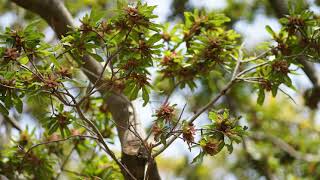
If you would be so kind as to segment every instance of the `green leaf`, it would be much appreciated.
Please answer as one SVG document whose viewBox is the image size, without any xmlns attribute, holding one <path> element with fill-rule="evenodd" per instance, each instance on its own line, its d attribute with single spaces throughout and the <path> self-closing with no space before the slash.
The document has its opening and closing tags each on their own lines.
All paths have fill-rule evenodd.
<svg viewBox="0 0 320 180">
<path fill-rule="evenodd" d="M 99 10 L 95 8 L 91 10 L 90 16 L 90 20 L 94 21 L 92 22 L 97 22 L 103 18 L 106 14 L 106 12 L 101 10 Z"/>
<path fill-rule="evenodd" d="M 214 14 L 212 15 L 213 19 L 214 20 L 209 21 L 212 23 L 216 26 L 220 26 L 225 23 L 230 21 L 231 19 L 227 17 L 223 14 Z"/>
<path fill-rule="evenodd" d="M 59 112 L 63 112 L 64 108 L 64 104 L 61 103 L 59 106 L 59 109 L 58 107 Z"/>
<path fill-rule="evenodd" d="M 26 65 L 29 61 L 28 57 L 26 56 L 25 56 L 21 58 L 20 57 L 19 61 L 22 65 Z"/>
<path fill-rule="evenodd" d="M 56 122 L 52 125 L 54 126 L 51 126 L 48 132 L 49 135 L 53 134 L 59 127 L 58 123 Z M 52 119 L 51 118 L 51 120 L 52 120 Z"/>
<path fill-rule="evenodd" d="M 60 126 L 59 125 L 59 129 L 61 134 L 64 139 L 65 137 L 64 128 Z"/>
<path fill-rule="evenodd" d="M 4 77 L 5 79 L 9 79 L 13 78 L 16 74 L 16 72 L 12 72 L 8 71 L 9 72 L 6 72 Z"/>
<path fill-rule="evenodd" d="M 229 111 L 226 109 L 224 109 L 223 116 L 224 119 L 227 119 L 229 116 Z"/>
<path fill-rule="evenodd" d="M 191 164 L 201 164 L 203 161 L 204 154 L 205 153 L 201 152 L 192 160 Z"/>
<path fill-rule="evenodd" d="M 148 45 L 152 45 L 160 40 L 161 40 L 162 36 L 160 34 L 156 33 L 157 34 L 152 35 L 147 42 Z"/>
<path fill-rule="evenodd" d="M 64 128 L 65 131 L 67 136 L 71 136 L 71 132 L 69 128 L 68 127 Z"/>
<path fill-rule="evenodd" d="M 240 143 L 242 139 L 240 139 L 242 138 L 236 135 L 233 135 L 228 137 L 233 141 L 235 141 L 238 145 Z"/>
<path fill-rule="evenodd" d="M 166 136 L 167 135 L 163 134 L 160 136 L 160 140 L 163 145 L 166 146 L 167 142 L 166 141 Z"/>
<path fill-rule="evenodd" d="M 53 66 L 60 67 L 60 64 L 59 63 L 54 55 L 50 55 L 49 57 L 50 61 L 55 65 Z"/>
<path fill-rule="evenodd" d="M 21 99 L 20 98 L 16 98 L 15 101 L 15 105 L 14 103 L 16 110 L 19 112 L 17 113 L 22 113 L 23 109 L 23 103 Z"/>
<path fill-rule="evenodd" d="M 289 76 L 284 76 L 284 80 L 283 78 L 284 82 L 284 84 L 290 88 L 294 90 L 296 90 L 292 83 L 292 82 Z"/>
<path fill-rule="evenodd" d="M 143 106 L 145 106 L 149 101 L 149 89 L 148 91 L 147 87 L 143 87 L 142 90 L 142 97 L 144 101 Z"/>
<path fill-rule="evenodd" d="M 24 32 L 32 32 L 36 33 L 38 32 L 33 30 L 37 27 L 38 27 L 38 26 L 41 21 L 41 19 L 36 19 L 38 20 L 35 20 L 31 22 L 25 27 Z"/>
<path fill-rule="evenodd" d="M 0 104 L 0 112 L 5 115 L 9 115 L 9 112 L 5 106 L 1 103 Z"/>
<path fill-rule="evenodd" d="M 279 21 L 281 24 L 287 24 L 289 22 L 288 18 L 280 18 Z"/>
<path fill-rule="evenodd" d="M 134 87 L 130 93 L 129 98 L 131 100 L 135 100 L 138 96 L 139 88 L 136 86 L 134 86 Z"/>
<path fill-rule="evenodd" d="M 278 89 L 278 85 L 273 85 L 271 91 L 272 91 L 272 95 L 274 98 L 277 94 Z"/>
<path fill-rule="evenodd" d="M 269 25 L 265 25 L 267 26 L 265 27 L 267 32 L 271 35 L 273 36 L 271 37 L 276 37 L 276 34 Z"/>
<path fill-rule="evenodd" d="M 13 99 L 11 95 L 9 94 L 8 93 L 5 97 L 4 104 L 7 108 L 11 108 L 13 104 Z"/>
<path fill-rule="evenodd" d="M 208 116 L 211 121 L 212 119 L 212 122 L 216 121 L 218 118 L 218 116 L 216 112 L 211 111 L 210 113 L 209 111 L 209 116 Z"/>
<path fill-rule="evenodd" d="M 215 154 L 217 154 L 222 150 L 225 145 L 226 144 L 222 141 L 218 146 L 218 152 Z"/>
<path fill-rule="evenodd" d="M 233 151 L 233 145 L 231 144 L 225 144 L 225 145 L 227 148 L 230 155 Z"/>
<path fill-rule="evenodd" d="M 261 88 L 260 87 L 259 92 L 257 102 L 259 105 L 262 105 L 265 99 L 265 93 L 263 89 Z"/>
</svg>

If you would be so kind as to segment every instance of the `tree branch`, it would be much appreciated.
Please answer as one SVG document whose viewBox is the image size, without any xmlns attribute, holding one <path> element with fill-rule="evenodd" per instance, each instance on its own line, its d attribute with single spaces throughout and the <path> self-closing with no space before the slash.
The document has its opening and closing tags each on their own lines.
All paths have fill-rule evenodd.
<svg viewBox="0 0 320 180">
<path fill-rule="evenodd" d="M 316 75 L 317 74 L 313 66 L 310 62 L 307 61 L 307 57 L 303 56 L 302 56 L 298 58 L 299 63 L 303 65 L 302 69 L 315 87 L 319 86 L 318 81 L 318 79 Z M 269 2 L 271 6 L 274 10 L 274 12 L 278 18 L 281 18 L 289 14 L 288 3 L 288 1 L 286 0 L 269 0 Z"/>
<path fill-rule="evenodd" d="M 199 109 L 199 111 L 192 116 L 188 122 L 188 124 L 193 124 L 193 123 L 200 115 L 206 111 L 216 103 L 221 97 L 225 95 L 236 82 L 240 80 L 241 81 L 240 77 L 253 70 L 259 67 L 261 67 L 266 65 L 271 62 L 269 61 L 267 61 L 263 63 L 258 64 L 243 70 L 244 71 L 238 72 L 239 71 L 242 60 L 243 57 L 238 56 L 240 57 L 237 59 L 237 64 L 234 69 L 232 74 L 232 78 L 230 80 L 218 94 L 205 105 Z M 182 133 L 182 132 L 183 131 L 179 132 L 170 139 L 167 141 L 166 145 L 164 145 L 157 151 L 153 154 L 153 157 L 155 157 L 159 155 L 171 145 Z M 262 55 L 264 56 L 268 55 L 266 54 Z M 258 56 L 261 57 L 263 56 Z"/>
<path fill-rule="evenodd" d="M 113 118 L 117 125 L 117 129 L 122 149 L 122 160 L 129 170 L 130 171 L 140 171 L 139 173 L 133 175 L 138 179 L 143 179 L 144 176 L 136 177 L 140 174 L 144 175 L 145 160 L 138 157 L 139 150 L 141 146 L 141 142 L 132 132 L 128 130 L 129 126 L 129 122 L 134 125 L 136 130 L 144 140 L 145 134 L 144 129 L 143 129 L 139 120 L 133 115 L 135 114 L 130 101 L 123 95 L 112 92 L 111 94 L 107 88 L 102 88 L 98 90 L 102 94 L 109 92 L 105 99 L 108 104 L 108 106 Z M 39 15 L 52 27 L 58 36 L 60 38 L 68 32 L 68 27 L 74 27 L 72 16 L 65 6 L 62 0 L 11 0 L 18 5 Z M 93 85 L 97 80 L 99 76 L 103 71 L 102 65 L 86 54 L 83 58 L 83 63 L 81 68 L 88 78 Z M 143 166 L 137 168 L 136 164 L 141 164 L 142 161 Z M 160 177 L 156 178 L 160 180 Z M 98 83 L 102 84 L 103 82 Z"/>
<path fill-rule="evenodd" d="M 309 60 L 307 56 L 301 56 L 297 57 L 298 62 L 302 65 L 303 65 L 302 69 L 313 85 L 313 87 L 306 91 L 305 95 L 308 91 L 311 92 L 308 96 L 305 96 L 305 104 L 311 109 L 316 109 L 320 100 L 318 94 L 320 94 L 320 85 L 318 81 L 317 73 L 312 63 L 307 61 Z M 275 13 L 278 18 L 282 18 L 283 17 L 289 13 L 289 9 L 287 5 L 288 1 L 286 0 L 269 0 L 269 2 Z"/>
</svg>

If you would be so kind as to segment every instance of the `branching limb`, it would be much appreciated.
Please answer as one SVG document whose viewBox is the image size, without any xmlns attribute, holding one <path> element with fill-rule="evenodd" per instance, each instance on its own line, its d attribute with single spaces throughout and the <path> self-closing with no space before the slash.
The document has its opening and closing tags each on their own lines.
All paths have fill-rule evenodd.
<svg viewBox="0 0 320 180">
<path fill-rule="evenodd" d="M 129 125 L 128 122 L 135 124 L 135 128 L 140 135 L 140 136 L 144 138 L 145 134 L 144 130 L 141 126 L 140 122 L 134 115 L 130 110 L 130 102 L 124 95 L 109 91 L 109 89 L 103 88 L 99 88 L 99 92 L 104 95 L 106 94 L 105 98 L 105 102 L 107 102 L 108 106 L 113 118 L 121 127 L 117 127 L 119 138 L 121 142 L 122 152 L 126 158 L 122 158 L 123 162 L 130 170 L 136 168 L 134 164 L 139 164 L 141 160 L 138 158 L 136 158 L 138 151 L 141 146 L 141 142 L 132 132 L 128 130 Z M 59 0 L 11 0 L 18 5 L 39 15 L 54 29 L 59 38 L 67 33 L 70 27 L 74 27 L 73 19 L 70 13 L 64 5 L 63 1 Z M 93 85 L 99 78 L 99 76 L 103 70 L 102 65 L 89 56 L 84 54 L 82 61 L 85 64 L 82 64 L 81 68 Z M 135 160 L 128 162 L 126 160 L 127 156 Z M 70 54 L 73 59 L 77 57 L 74 55 Z M 145 171 L 142 168 L 141 171 Z"/>
<path fill-rule="evenodd" d="M 238 57 L 240 58 L 235 59 L 237 60 L 237 63 L 232 74 L 232 78 L 231 79 L 219 93 L 210 101 L 204 106 L 195 114 L 188 120 L 188 124 L 193 124 L 194 121 L 203 113 L 215 104 L 221 97 L 225 95 L 230 88 L 238 81 L 240 77 L 250 72 L 251 71 L 263 66 L 267 65 L 271 61 L 267 61 L 263 63 L 255 65 L 242 71 L 238 73 L 242 59 L 243 58 L 242 55 Z M 154 158 L 158 156 L 159 155 L 173 143 L 182 133 L 183 132 L 179 132 L 179 133 L 168 140 L 166 144 L 152 155 L 153 157 Z M 264 55 L 262 56 L 264 56 L 268 53 L 264 53 Z M 261 55 L 260 57 L 256 59 L 258 59 L 262 57 Z"/>
</svg>

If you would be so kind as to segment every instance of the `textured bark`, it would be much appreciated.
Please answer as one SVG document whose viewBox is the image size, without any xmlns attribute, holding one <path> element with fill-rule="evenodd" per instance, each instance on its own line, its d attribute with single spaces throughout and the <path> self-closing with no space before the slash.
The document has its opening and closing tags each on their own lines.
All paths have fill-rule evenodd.
<svg viewBox="0 0 320 180">
<path fill-rule="evenodd" d="M 122 150 L 122 162 L 137 179 L 143 179 L 145 170 L 146 160 L 145 158 L 139 158 L 139 150 L 141 147 L 141 141 L 136 135 L 129 130 L 130 125 L 134 126 L 136 132 L 144 139 L 145 133 L 139 120 L 135 116 L 134 108 L 129 100 L 124 95 L 111 92 L 108 89 L 102 88 L 99 90 L 101 94 L 107 94 L 105 101 L 107 102 L 109 109 L 116 124 Z M 66 8 L 62 0 L 11 0 L 18 5 L 39 15 L 51 26 L 58 36 L 60 38 L 67 33 L 69 29 L 68 27 L 74 27 L 73 19 L 70 13 Z M 89 56 L 83 56 L 83 64 L 81 68 L 91 82 L 95 83 L 103 69 L 102 65 Z M 161 179 L 156 168 L 151 172 L 156 172 L 155 179 Z M 129 178 L 124 172 L 125 179 L 129 179 Z M 103 83 L 102 81 L 97 84 Z"/>
<path fill-rule="evenodd" d="M 128 155 L 124 153 L 122 153 L 122 162 L 127 165 L 127 168 L 131 170 L 131 173 L 135 175 L 135 177 L 139 180 L 143 180 L 144 178 L 145 167 L 146 165 L 147 159 L 144 158 L 138 155 L 139 156 L 134 156 Z M 124 177 L 127 179 L 130 179 L 130 177 L 128 176 Z"/>
</svg>

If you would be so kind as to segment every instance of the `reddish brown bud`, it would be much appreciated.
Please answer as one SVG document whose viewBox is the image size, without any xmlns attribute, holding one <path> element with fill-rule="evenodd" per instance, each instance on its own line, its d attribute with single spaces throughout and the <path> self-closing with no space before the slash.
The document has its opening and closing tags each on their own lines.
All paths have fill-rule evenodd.
<svg viewBox="0 0 320 180">
<path fill-rule="evenodd" d="M 285 60 L 278 60 L 280 61 L 275 61 L 272 65 L 272 69 L 275 71 L 285 74 L 289 73 L 290 72 L 289 67 L 289 65 L 287 61 Z"/>
<path fill-rule="evenodd" d="M 158 124 L 154 124 L 152 127 L 152 130 L 151 130 L 154 135 L 154 139 L 155 141 L 159 141 L 159 136 L 161 135 L 162 131 L 160 127 L 159 128 Z"/>
<path fill-rule="evenodd" d="M 55 87 L 59 86 L 59 80 L 58 82 L 57 77 L 52 74 L 51 74 L 49 75 L 48 75 L 47 79 L 44 80 L 45 86 L 48 88 L 57 88 Z"/>
<path fill-rule="evenodd" d="M 23 132 L 20 134 L 19 145 L 24 146 L 26 146 L 30 140 L 30 137 L 27 132 Z"/>
<path fill-rule="evenodd" d="M 75 136 L 81 135 L 81 132 L 77 129 L 72 129 L 71 132 L 72 135 Z"/>
<path fill-rule="evenodd" d="M 271 91 L 272 89 L 272 83 L 268 80 L 264 79 L 260 79 L 262 80 L 259 80 L 260 84 L 261 87 L 267 91 Z"/>
<path fill-rule="evenodd" d="M 4 56 L 3 56 L 5 60 L 16 60 L 20 55 L 20 54 L 17 50 L 16 48 L 6 48 L 4 54 Z"/>
<path fill-rule="evenodd" d="M 99 108 L 99 110 L 103 113 L 107 113 L 108 112 L 108 108 L 107 103 L 103 103 Z"/>
<path fill-rule="evenodd" d="M 128 60 L 126 64 L 124 64 L 121 68 L 125 70 L 127 70 L 135 68 L 138 66 L 139 66 L 139 62 L 138 61 L 133 59 L 134 60 Z"/>
<path fill-rule="evenodd" d="M 190 124 L 186 125 L 183 129 L 183 140 L 187 142 L 187 144 L 189 144 L 190 145 L 193 141 L 194 143 L 195 128 L 193 124 Z"/>
<path fill-rule="evenodd" d="M 221 142 L 214 139 L 207 141 L 205 145 L 203 146 L 202 147 L 203 151 L 207 154 L 211 155 L 212 156 L 218 153 L 219 151 L 219 146 Z"/>
<path fill-rule="evenodd" d="M 72 73 L 70 69 L 71 68 L 61 67 L 57 72 L 60 76 L 65 77 L 71 78 L 72 77 Z"/>
<path fill-rule="evenodd" d="M 166 33 L 163 33 L 162 35 L 162 39 L 165 41 L 170 41 L 171 39 L 171 38 L 170 34 Z"/>
<path fill-rule="evenodd" d="M 67 116 L 63 113 L 61 113 L 57 115 L 57 120 L 60 126 L 66 126 L 68 124 L 68 120 L 69 120 Z"/>
<path fill-rule="evenodd" d="M 162 105 L 159 110 L 156 111 L 156 115 L 158 119 L 162 119 L 166 121 L 167 122 L 171 121 L 174 115 L 174 110 L 175 110 L 174 106 L 170 106 L 167 102 L 167 104 Z"/>
<path fill-rule="evenodd" d="M 49 141 L 56 141 L 60 139 L 60 135 L 58 133 L 54 133 L 46 139 Z"/>
</svg>

